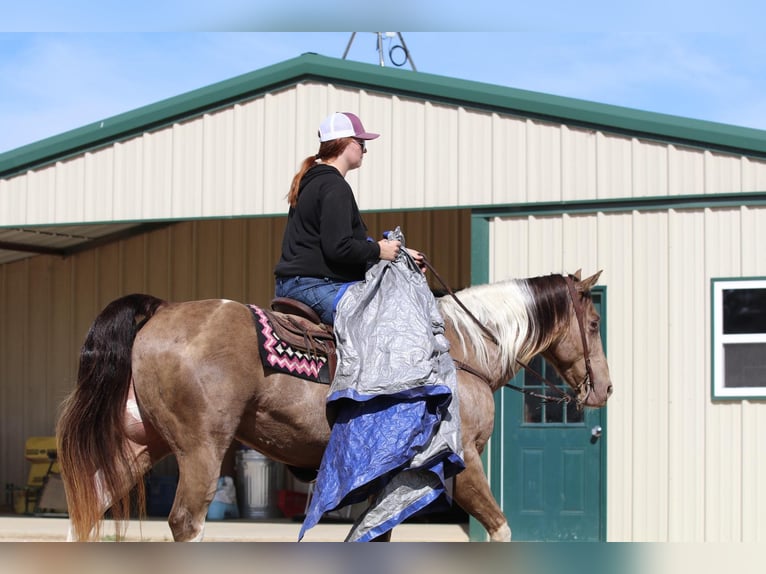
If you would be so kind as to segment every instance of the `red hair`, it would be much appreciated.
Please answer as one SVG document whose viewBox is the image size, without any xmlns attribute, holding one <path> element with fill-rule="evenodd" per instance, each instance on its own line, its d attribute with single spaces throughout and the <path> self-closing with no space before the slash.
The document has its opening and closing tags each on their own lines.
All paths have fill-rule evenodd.
<svg viewBox="0 0 766 574">
<path fill-rule="evenodd" d="M 287 197 L 288 203 L 291 207 L 296 207 L 300 185 L 302 179 L 308 170 L 316 164 L 317 160 L 327 161 L 335 158 L 342 154 L 346 147 L 355 139 L 351 137 L 345 137 L 320 143 L 319 151 L 316 155 L 305 158 L 302 163 L 298 171 L 293 177 Z"/>
</svg>

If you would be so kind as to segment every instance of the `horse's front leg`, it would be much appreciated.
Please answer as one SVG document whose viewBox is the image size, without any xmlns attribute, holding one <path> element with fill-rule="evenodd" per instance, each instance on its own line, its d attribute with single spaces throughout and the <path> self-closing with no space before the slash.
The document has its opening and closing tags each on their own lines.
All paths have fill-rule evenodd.
<svg viewBox="0 0 766 574">
<path fill-rule="evenodd" d="M 473 444 L 464 445 L 464 460 L 467 467 L 455 477 L 454 500 L 468 513 L 479 521 L 488 533 L 492 542 L 509 542 L 511 538 L 511 530 L 503 513 L 493 496 L 478 452 Z"/>
</svg>

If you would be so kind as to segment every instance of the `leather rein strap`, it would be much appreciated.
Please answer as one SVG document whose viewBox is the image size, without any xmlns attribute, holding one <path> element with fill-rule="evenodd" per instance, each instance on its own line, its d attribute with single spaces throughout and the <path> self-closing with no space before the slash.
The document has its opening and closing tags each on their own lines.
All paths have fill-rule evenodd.
<svg viewBox="0 0 766 574">
<path fill-rule="evenodd" d="M 588 395 L 593 387 L 593 378 L 587 341 L 584 324 L 583 307 L 577 295 L 572 278 L 567 275 L 565 279 L 574 308 L 581 336 L 586 369 L 586 378 L 574 391 L 578 393 L 582 386 L 587 385 Z M 505 386 L 546 402 L 567 403 L 572 400 L 572 396 L 563 390 L 557 385 L 551 382 L 529 365 L 517 359 L 516 362 L 558 394 L 558 398 L 545 395 L 508 383 Z M 423 253 L 423 262 L 449 294 L 456 302 L 481 329 L 492 342 L 499 346 L 499 341 L 495 334 L 485 325 L 479 321 L 461 301 Z M 454 360 L 456 367 L 473 375 L 491 386 L 491 382 L 487 376 L 462 361 Z"/>
</svg>

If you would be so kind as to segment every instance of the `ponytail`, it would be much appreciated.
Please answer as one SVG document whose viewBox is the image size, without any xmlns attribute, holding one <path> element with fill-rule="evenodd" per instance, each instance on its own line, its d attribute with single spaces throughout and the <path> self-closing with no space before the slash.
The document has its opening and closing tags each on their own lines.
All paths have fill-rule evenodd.
<svg viewBox="0 0 766 574">
<path fill-rule="evenodd" d="M 298 172 L 293 177 L 287 197 L 288 204 L 292 207 L 296 207 L 299 192 L 300 184 L 303 177 L 308 170 L 315 165 L 317 159 L 319 154 L 316 156 L 310 156 L 305 159 L 304 160 Z"/>
<path fill-rule="evenodd" d="M 297 204 L 300 187 L 300 183 L 306 172 L 320 160 L 325 161 L 331 160 L 339 156 L 344 150 L 354 139 L 353 138 L 341 138 L 321 143 L 317 154 L 304 159 L 299 170 L 292 179 L 287 198 L 288 204 L 294 208 Z"/>
</svg>

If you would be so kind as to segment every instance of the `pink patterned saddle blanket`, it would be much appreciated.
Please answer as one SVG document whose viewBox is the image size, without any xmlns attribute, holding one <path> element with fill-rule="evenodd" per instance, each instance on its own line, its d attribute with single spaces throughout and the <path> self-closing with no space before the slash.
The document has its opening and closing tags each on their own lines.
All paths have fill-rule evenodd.
<svg viewBox="0 0 766 574">
<path fill-rule="evenodd" d="M 326 325 L 318 324 L 297 315 L 268 310 L 252 305 L 247 305 L 252 312 L 258 337 L 260 358 L 265 369 L 270 369 L 318 383 L 329 384 L 334 374 L 336 365 L 335 340 L 332 328 Z"/>
</svg>

